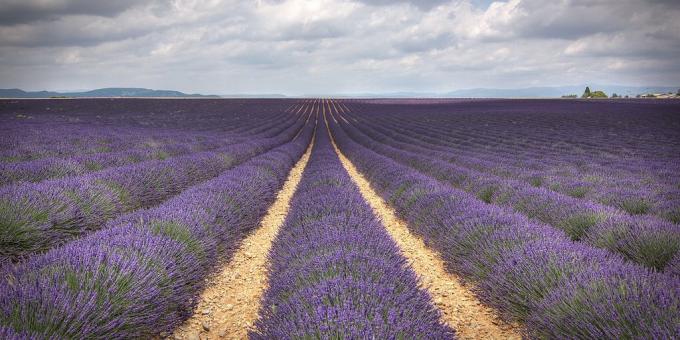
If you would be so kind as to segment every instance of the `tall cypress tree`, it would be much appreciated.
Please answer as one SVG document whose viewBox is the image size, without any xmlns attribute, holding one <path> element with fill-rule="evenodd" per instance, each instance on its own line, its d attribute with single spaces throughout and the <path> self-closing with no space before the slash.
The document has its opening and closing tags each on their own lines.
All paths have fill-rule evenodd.
<svg viewBox="0 0 680 340">
<path fill-rule="evenodd" d="M 587 86 L 582 96 L 582 98 L 589 98 L 591 96 L 591 92 L 588 86 Z"/>
</svg>

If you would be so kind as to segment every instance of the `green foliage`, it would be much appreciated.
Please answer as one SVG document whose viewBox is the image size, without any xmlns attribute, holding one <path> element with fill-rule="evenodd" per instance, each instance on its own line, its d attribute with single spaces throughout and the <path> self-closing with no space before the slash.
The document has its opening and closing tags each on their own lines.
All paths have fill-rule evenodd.
<svg viewBox="0 0 680 340">
<path fill-rule="evenodd" d="M 47 222 L 50 216 L 49 212 L 39 210 L 30 206 L 25 202 L 18 203 L 2 200 L 0 200 L 0 254 L 5 249 L 30 249 L 33 239 L 40 231 L 39 226 Z"/>
<path fill-rule="evenodd" d="M 620 208 L 621 208 L 630 214 L 634 215 L 647 214 L 651 207 L 649 203 L 645 199 L 639 198 L 629 199 L 624 201 L 620 204 Z"/>
<path fill-rule="evenodd" d="M 672 210 L 665 213 L 664 216 L 669 220 L 673 222 L 673 223 L 680 224 L 680 208 L 678 208 L 673 210 Z"/>
<path fill-rule="evenodd" d="M 94 152 L 99 153 L 104 153 L 111 152 L 112 150 L 109 146 L 103 145 L 102 145 L 94 148 Z"/>
<path fill-rule="evenodd" d="M 170 155 L 166 152 L 161 150 L 157 151 L 156 151 L 154 155 L 154 158 L 159 160 L 163 160 L 167 159 Z"/>
<path fill-rule="evenodd" d="M 603 220 L 603 217 L 597 214 L 593 213 L 585 213 L 583 214 L 578 214 L 570 217 L 562 221 L 559 226 L 563 229 L 572 240 L 577 241 L 581 239 L 588 231 L 594 225 Z"/>
<path fill-rule="evenodd" d="M 165 236 L 178 242 L 184 245 L 186 249 L 200 259 L 205 259 L 206 254 L 199 240 L 191 232 L 189 227 L 177 222 L 170 220 L 152 220 L 149 224 L 151 230 L 156 234 Z"/>
<path fill-rule="evenodd" d="M 608 98 L 606 94 L 602 91 L 599 90 L 591 91 L 592 90 L 588 87 L 587 86 L 582 96 L 582 98 Z"/>
<path fill-rule="evenodd" d="M 227 153 L 223 152 L 218 154 L 223 164 L 227 167 L 229 167 L 233 165 L 235 161 L 233 156 Z"/>
<path fill-rule="evenodd" d="M 539 187 L 542 186 L 543 182 L 543 178 L 538 176 L 537 176 L 530 178 L 530 184 L 535 187 Z"/>
<path fill-rule="evenodd" d="M 110 181 L 106 181 L 100 180 L 96 183 L 104 186 L 109 190 L 116 195 L 120 204 L 127 205 L 131 201 L 130 196 L 130 192 L 121 185 L 117 183 Z"/>
<path fill-rule="evenodd" d="M 582 98 L 590 98 L 591 94 L 591 91 L 589 87 L 587 86 L 582 96 Z"/>
<path fill-rule="evenodd" d="M 567 192 L 568 195 L 575 198 L 583 198 L 587 195 L 590 190 L 588 187 L 584 186 L 579 186 L 569 189 Z"/>
<path fill-rule="evenodd" d="M 680 248 L 680 238 L 672 232 L 657 229 L 656 232 L 650 233 L 643 237 L 636 237 L 635 233 L 629 224 L 623 223 L 616 223 L 611 227 L 604 230 L 595 238 L 593 244 L 597 247 L 608 249 L 614 252 L 622 254 L 626 258 L 635 262 L 660 271 L 671 261 Z"/>
<path fill-rule="evenodd" d="M 398 189 L 393 192 L 388 201 L 393 204 L 405 193 L 405 191 L 409 189 L 412 185 L 413 184 L 408 182 L 400 185 Z"/>
<path fill-rule="evenodd" d="M 87 170 L 94 171 L 98 171 L 102 169 L 103 169 L 103 167 L 100 163 L 93 161 L 88 161 L 85 163 L 85 167 Z"/>
<path fill-rule="evenodd" d="M 481 190 L 477 192 L 477 198 L 483 201 L 488 204 L 492 202 L 492 199 L 494 194 L 497 190 L 498 189 L 494 186 L 488 186 L 481 189 Z"/>
<path fill-rule="evenodd" d="M 409 208 L 414 204 L 421 198 L 427 194 L 429 192 L 425 189 L 421 188 L 414 188 L 413 190 L 409 191 L 407 195 L 405 197 L 405 203 L 404 205 Z"/>
</svg>

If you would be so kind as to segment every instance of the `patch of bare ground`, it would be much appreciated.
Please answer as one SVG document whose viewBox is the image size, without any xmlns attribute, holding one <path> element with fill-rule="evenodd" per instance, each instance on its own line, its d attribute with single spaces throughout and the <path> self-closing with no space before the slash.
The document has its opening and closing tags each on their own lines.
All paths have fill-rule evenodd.
<svg viewBox="0 0 680 340">
<path fill-rule="evenodd" d="M 232 259 L 214 275 L 210 277 L 205 289 L 202 293 L 194 315 L 180 326 L 170 338 L 195 340 L 204 339 L 244 339 L 257 318 L 261 298 L 267 286 L 267 256 L 274 240 L 287 215 L 291 199 L 296 190 L 310 156 L 313 145 L 312 141 L 304 154 L 290 172 L 282 189 L 278 192 L 276 200 L 268 210 L 257 229 L 244 240 Z"/>
<path fill-rule="evenodd" d="M 505 323 L 499 318 L 494 310 L 482 304 L 467 287 L 461 284 L 461 280 L 455 275 L 450 273 L 445 270 L 444 262 L 439 254 L 426 246 L 422 239 L 411 233 L 408 229 L 406 222 L 397 217 L 395 211 L 371 188 L 370 184 L 348 159 L 342 153 L 333 140 L 333 145 L 344 167 L 352 179 L 359 188 L 362 195 L 372 208 L 376 216 L 380 219 L 390 235 L 396 242 L 413 269 L 418 275 L 423 286 L 430 294 L 435 304 L 442 313 L 442 320 L 456 331 L 458 338 L 467 339 L 521 339 L 521 334 L 519 326 Z"/>
</svg>

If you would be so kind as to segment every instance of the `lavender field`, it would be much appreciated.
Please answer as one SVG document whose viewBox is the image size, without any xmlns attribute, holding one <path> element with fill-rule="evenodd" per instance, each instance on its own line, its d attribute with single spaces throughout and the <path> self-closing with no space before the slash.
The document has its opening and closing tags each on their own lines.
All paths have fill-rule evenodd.
<svg viewBox="0 0 680 340">
<path fill-rule="evenodd" d="M 0 100 L 0 339 L 126 338 L 213 339 L 223 338 L 282 339 L 534 339 L 680 339 L 680 103 L 674 100 L 400 99 L 99 99 Z"/>
</svg>

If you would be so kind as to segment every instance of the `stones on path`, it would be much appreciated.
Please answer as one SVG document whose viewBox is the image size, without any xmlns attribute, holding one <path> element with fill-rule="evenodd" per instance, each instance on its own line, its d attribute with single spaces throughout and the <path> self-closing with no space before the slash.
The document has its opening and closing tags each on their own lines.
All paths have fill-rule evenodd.
<svg viewBox="0 0 680 340">
<path fill-rule="evenodd" d="M 370 184 L 354 166 L 349 159 L 344 156 L 333 140 L 333 145 L 343 165 L 353 181 L 359 188 L 362 195 L 382 222 L 389 234 L 395 241 L 413 269 L 420 278 L 422 286 L 428 291 L 437 307 L 442 313 L 442 320 L 455 330 L 458 338 L 463 339 L 521 339 L 519 327 L 505 323 L 499 319 L 494 310 L 481 304 L 469 288 L 465 287 L 457 276 L 446 271 L 444 262 L 439 254 L 426 246 L 424 241 L 410 232 L 406 223 L 397 216 L 395 211 L 371 188 Z"/>
<path fill-rule="evenodd" d="M 260 299 L 267 286 L 267 254 L 287 214 L 291 199 L 301 179 L 302 174 L 311 154 L 312 145 L 311 143 L 306 152 L 291 170 L 287 179 L 274 202 L 262 220 L 259 227 L 244 239 L 230 261 L 208 279 L 205 289 L 201 295 L 193 316 L 184 322 L 174 333 L 176 338 L 197 340 L 210 339 L 246 339 L 249 328 L 251 329 L 258 315 Z"/>
</svg>

